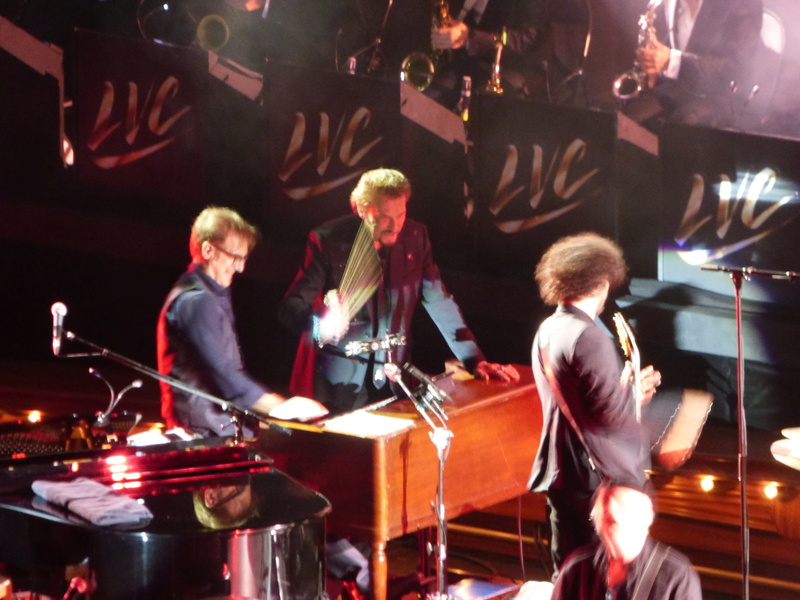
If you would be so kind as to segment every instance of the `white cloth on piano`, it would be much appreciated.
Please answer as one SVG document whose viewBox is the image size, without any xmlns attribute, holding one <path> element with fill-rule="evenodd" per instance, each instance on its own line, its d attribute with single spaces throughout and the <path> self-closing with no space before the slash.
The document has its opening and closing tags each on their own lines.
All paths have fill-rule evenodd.
<svg viewBox="0 0 800 600">
<path fill-rule="evenodd" d="M 84 477 L 67 482 L 58 482 L 39 480 L 32 482 L 32 489 L 35 494 L 52 503 L 60 505 L 94 524 L 102 526 L 119 525 L 144 525 L 152 519 L 153 515 L 146 506 L 129 497 L 119 494 L 112 489 L 96 481 Z"/>
</svg>

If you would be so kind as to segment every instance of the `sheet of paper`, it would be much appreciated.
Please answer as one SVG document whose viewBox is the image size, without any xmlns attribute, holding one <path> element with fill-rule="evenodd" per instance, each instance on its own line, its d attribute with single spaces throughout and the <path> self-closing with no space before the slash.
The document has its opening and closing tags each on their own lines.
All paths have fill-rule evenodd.
<svg viewBox="0 0 800 600">
<path fill-rule="evenodd" d="M 359 410 L 328 420 L 324 422 L 325 428 L 331 431 L 367 437 L 376 437 L 401 431 L 412 426 L 414 422 L 407 418 L 401 418 L 382 415 L 367 411 Z"/>
</svg>

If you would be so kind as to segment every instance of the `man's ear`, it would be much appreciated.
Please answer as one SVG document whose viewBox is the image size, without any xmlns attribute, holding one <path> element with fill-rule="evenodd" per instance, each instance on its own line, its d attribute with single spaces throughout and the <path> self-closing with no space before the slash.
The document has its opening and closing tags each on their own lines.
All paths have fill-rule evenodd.
<svg viewBox="0 0 800 600">
<path fill-rule="evenodd" d="M 208 241 L 204 241 L 201 245 L 201 256 L 204 261 L 210 260 L 213 250 L 212 244 Z"/>
<path fill-rule="evenodd" d="M 217 505 L 218 499 L 217 495 L 214 489 L 210 488 L 203 489 L 203 500 L 206 507 L 212 508 Z"/>
</svg>

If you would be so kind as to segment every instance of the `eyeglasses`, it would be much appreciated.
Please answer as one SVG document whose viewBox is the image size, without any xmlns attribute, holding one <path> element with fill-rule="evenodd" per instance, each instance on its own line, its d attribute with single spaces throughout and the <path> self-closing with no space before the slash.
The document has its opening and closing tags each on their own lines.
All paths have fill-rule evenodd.
<svg viewBox="0 0 800 600">
<path fill-rule="evenodd" d="M 214 243 L 210 244 L 219 251 L 230 258 L 235 263 L 240 262 L 243 266 L 249 258 L 249 255 L 242 255 L 236 254 L 226 250 L 220 246 Z"/>
</svg>

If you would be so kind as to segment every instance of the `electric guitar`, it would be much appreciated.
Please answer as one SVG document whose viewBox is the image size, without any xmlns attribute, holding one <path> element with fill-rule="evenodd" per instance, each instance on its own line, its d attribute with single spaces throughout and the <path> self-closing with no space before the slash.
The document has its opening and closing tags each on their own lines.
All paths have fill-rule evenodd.
<svg viewBox="0 0 800 600">
<path fill-rule="evenodd" d="M 632 329 L 620 312 L 616 312 L 613 316 L 614 323 L 617 331 L 617 336 L 624 355 L 631 365 L 632 369 L 632 381 L 633 389 L 632 393 L 637 421 L 641 421 L 641 406 L 642 402 L 641 391 L 641 372 L 640 355 Z"/>
</svg>

